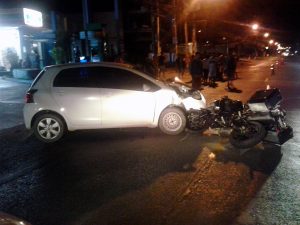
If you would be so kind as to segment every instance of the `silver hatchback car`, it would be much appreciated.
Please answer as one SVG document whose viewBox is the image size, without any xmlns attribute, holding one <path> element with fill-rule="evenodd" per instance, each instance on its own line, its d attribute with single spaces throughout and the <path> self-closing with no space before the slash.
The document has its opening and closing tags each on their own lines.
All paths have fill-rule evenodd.
<svg viewBox="0 0 300 225">
<path fill-rule="evenodd" d="M 153 128 L 158 127 L 166 134 L 175 135 L 180 133 L 186 128 L 186 113 L 190 110 L 197 110 L 206 107 L 206 102 L 200 91 L 194 90 L 183 84 L 161 82 L 136 69 L 132 65 L 115 63 L 101 62 L 103 63 L 73 64 L 69 64 L 50 66 L 44 68 L 33 82 L 27 93 L 23 111 L 25 124 L 27 129 L 32 129 L 38 139 L 48 143 L 57 141 L 68 131 L 87 129 L 120 128 L 137 127 L 149 127 Z"/>
</svg>

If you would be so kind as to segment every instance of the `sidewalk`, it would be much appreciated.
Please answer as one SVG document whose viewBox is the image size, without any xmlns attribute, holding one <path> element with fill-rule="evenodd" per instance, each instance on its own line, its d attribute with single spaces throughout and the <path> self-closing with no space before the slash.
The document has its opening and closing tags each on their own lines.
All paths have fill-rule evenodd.
<svg viewBox="0 0 300 225">
<path fill-rule="evenodd" d="M 16 82 L 26 84 L 31 84 L 33 80 L 25 79 L 20 79 L 12 77 L 4 76 L 0 76 L 0 83 L 2 79 L 4 81 Z"/>
</svg>

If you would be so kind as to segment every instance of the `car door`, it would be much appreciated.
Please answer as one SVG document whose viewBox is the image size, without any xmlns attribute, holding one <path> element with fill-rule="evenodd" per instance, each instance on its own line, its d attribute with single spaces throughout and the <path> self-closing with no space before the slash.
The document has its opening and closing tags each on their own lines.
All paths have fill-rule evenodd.
<svg viewBox="0 0 300 225">
<path fill-rule="evenodd" d="M 111 68 L 108 67 L 102 68 L 100 84 L 101 104 L 101 127 L 123 127 L 146 126 L 150 126 L 153 124 L 156 104 L 156 99 L 154 93 L 160 88 L 147 79 L 129 70 L 118 68 Z"/>
<path fill-rule="evenodd" d="M 61 113 L 67 118 L 69 122 L 73 127 L 81 129 L 91 129 L 100 127 L 100 91 L 98 86 L 97 76 L 89 71 L 89 67 L 77 67 L 75 68 L 70 68 L 62 70 L 55 78 L 53 84 L 53 96 L 60 108 Z"/>
</svg>

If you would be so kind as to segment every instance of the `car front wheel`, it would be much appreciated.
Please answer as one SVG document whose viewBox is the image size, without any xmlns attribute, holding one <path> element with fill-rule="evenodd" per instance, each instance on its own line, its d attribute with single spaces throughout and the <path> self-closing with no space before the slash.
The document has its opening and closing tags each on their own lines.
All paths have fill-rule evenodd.
<svg viewBox="0 0 300 225">
<path fill-rule="evenodd" d="M 160 116 L 159 123 L 159 127 L 161 131 L 167 134 L 172 135 L 176 135 L 181 133 L 185 129 L 186 125 L 186 117 L 184 113 L 181 109 L 177 108 L 173 107 L 175 108 L 168 108 L 163 111 Z"/>
<path fill-rule="evenodd" d="M 47 143 L 51 143 L 59 140 L 63 135 L 65 131 L 65 127 L 64 123 L 60 117 L 53 114 L 45 114 L 38 116 L 34 122 L 34 123 L 33 127 L 35 136 L 40 140 Z"/>
</svg>

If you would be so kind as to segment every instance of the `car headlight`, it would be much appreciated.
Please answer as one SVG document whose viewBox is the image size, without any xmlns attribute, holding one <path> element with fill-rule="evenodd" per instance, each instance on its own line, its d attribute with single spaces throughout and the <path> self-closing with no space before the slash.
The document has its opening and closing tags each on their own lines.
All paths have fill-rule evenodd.
<svg viewBox="0 0 300 225">
<path fill-rule="evenodd" d="M 201 94 L 201 92 L 197 90 L 192 92 L 192 96 L 194 99 L 201 100 L 202 99 Z"/>
</svg>

